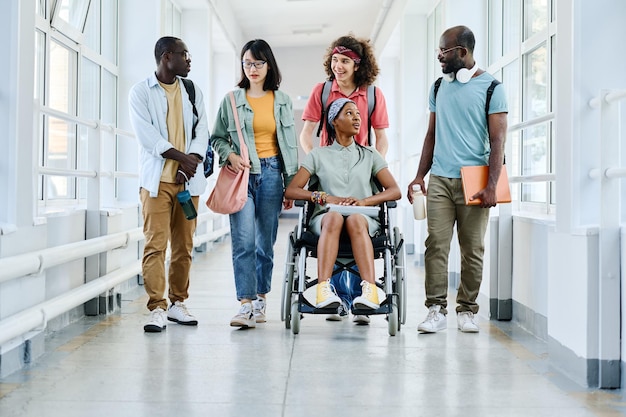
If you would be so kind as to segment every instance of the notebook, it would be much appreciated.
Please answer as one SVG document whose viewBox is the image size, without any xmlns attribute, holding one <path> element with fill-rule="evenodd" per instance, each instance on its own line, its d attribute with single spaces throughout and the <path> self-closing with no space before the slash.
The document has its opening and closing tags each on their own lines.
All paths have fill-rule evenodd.
<svg viewBox="0 0 626 417">
<path fill-rule="evenodd" d="M 330 204 L 330 203 L 325 205 L 328 207 L 329 211 L 336 211 L 344 215 L 349 215 L 354 213 L 358 213 L 372 217 L 377 217 L 379 213 L 380 207 L 378 206 L 362 206 L 344 205 Z"/>
<path fill-rule="evenodd" d="M 475 194 L 486 187 L 488 178 L 489 166 L 466 166 L 461 168 L 461 176 L 464 195 L 466 205 L 477 205 L 481 203 L 480 199 L 477 199 L 470 201 L 470 198 Z M 511 203 L 511 197 L 506 166 L 503 166 L 501 171 L 496 190 L 497 200 L 498 203 Z"/>
</svg>

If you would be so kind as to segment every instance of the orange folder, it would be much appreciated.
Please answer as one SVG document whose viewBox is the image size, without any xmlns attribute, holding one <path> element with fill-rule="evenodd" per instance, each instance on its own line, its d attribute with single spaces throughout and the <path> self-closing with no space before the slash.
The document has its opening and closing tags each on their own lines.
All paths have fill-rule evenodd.
<svg viewBox="0 0 626 417">
<path fill-rule="evenodd" d="M 489 167 L 487 166 L 466 166 L 461 168 L 461 176 L 464 195 L 466 205 L 477 205 L 481 202 L 480 198 L 470 201 L 470 198 L 475 194 L 487 186 Z M 511 196 L 506 166 L 503 166 L 497 183 L 496 194 L 498 203 L 511 203 Z"/>
</svg>

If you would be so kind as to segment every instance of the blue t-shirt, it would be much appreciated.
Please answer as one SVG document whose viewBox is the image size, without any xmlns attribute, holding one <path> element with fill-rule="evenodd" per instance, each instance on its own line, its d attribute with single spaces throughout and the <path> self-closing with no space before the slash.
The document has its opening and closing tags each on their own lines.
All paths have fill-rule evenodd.
<svg viewBox="0 0 626 417">
<path fill-rule="evenodd" d="M 435 143 L 431 173 L 435 175 L 450 178 L 460 178 L 460 167 L 465 166 L 487 165 L 490 152 L 490 147 L 485 110 L 486 98 L 486 92 L 494 78 L 491 74 L 485 72 L 480 75 L 472 78 L 468 83 L 464 84 L 457 81 L 449 82 L 442 79 L 435 102 L 433 83 L 430 90 L 429 103 L 430 111 L 436 113 L 435 132 Z M 500 84 L 494 89 L 489 108 L 489 114 L 508 112 L 504 87 Z"/>
</svg>

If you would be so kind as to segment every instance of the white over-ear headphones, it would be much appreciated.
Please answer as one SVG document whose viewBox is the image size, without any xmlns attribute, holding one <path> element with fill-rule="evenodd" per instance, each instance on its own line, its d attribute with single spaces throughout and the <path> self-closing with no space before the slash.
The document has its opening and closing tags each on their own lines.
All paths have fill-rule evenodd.
<svg viewBox="0 0 626 417">
<path fill-rule="evenodd" d="M 470 80 L 478 70 L 478 67 L 476 61 L 474 65 L 471 69 L 463 68 L 459 69 L 456 74 L 452 73 L 443 74 L 443 79 L 449 82 L 455 81 L 455 79 L 464 84 L 470 81 Z"/>
</svg>

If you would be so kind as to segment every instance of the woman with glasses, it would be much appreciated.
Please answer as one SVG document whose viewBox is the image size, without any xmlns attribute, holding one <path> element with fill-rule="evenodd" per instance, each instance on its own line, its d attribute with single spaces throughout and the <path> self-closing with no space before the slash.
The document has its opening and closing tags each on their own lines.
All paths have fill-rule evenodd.
<svg viewBox="0 0 626 417">
<path fill-rule="evenodd" d="M 259 322 L 265 322 L 266 296 L 270 291 L 274 255 L 273 248 L 276 238 L 280 208 L 290 209 L 294 201 L 284 200 L 284 190 L 295 174 L 298 168 L 297 141 L 291 100 L 288 95 L 280 91 L 281 74 L 271 48 L 264 40 L 256 39 L 246 43 L 241 50 L 242 70 L 238 88 L 233 91 L 242 132 L 249 156 L 248 160 L 242 159 L 237 130 L 229 95 L 222 100 L 211 137 L 211 143 L 220 160 L 220 167 L 227 165 L 236 172 L 249 167 L 248 200 L 241 211 L 229 215 L 232 245 L 232 257 L 237 299 L 241 302 L 240 309 L 230 322 L 233 327 L 252 328 Z"/>
</svg>

